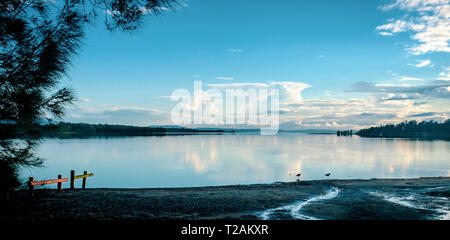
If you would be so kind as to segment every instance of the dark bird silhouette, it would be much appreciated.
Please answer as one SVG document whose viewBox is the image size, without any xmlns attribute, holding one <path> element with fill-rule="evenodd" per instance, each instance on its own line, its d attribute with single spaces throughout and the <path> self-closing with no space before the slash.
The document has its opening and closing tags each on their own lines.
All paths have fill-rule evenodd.
<svg viewBox="0 0 450 240">
<path fill-rule="evenodd" d="M 301 173 L 300 173 L 295 176 L 300 177 Z"/>
<path fill-rule="evenodd" d="M 328 173 L 324 175 L 327 176 L 327 177 L 331 175 L 331 173 Z"/>
</svg>

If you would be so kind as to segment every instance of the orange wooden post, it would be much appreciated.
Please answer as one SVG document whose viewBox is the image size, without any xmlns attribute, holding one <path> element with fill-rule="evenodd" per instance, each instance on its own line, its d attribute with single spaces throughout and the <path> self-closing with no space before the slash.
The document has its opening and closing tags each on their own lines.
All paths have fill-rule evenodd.
<svg viewBox="0 0 450 240">
<path fill-rule="evenodd" d="M 70 179 L 70 189 L 73 189 L 71 190 L 75 189 L 74 183 L 75 179 L 75 171 L 73 170 L 71 170 Z"/>
<path fill-rule="evenodd" d="M 28 188 L 29 186 L 29 191 L 31 198 L 34 194 L 33 192 L 34 186 L 32 184 L 33 180 L 34 182 L 34 177 L 29 177 Z"/>
<path fill-rule="evenodd" d="M 62 182 L 58 182 L 57 184 L 57 188 L 58 192 L 61 192 L 62 190 Z M 58 179 L 62 179 L 62 175 L 58 175 Z"/>
</svg>

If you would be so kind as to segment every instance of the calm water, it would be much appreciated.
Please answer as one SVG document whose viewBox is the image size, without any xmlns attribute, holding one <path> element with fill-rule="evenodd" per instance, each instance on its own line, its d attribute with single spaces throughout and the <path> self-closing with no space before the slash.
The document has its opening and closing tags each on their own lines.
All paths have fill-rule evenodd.
<svg viewBox="0 0 450 240">
<path fill-rule="evenodd" d="M 354 137 L 338 137 L 334 135 L 283 134 L 276 136 L 240 135 L 210 135 L 186 136 L 105 138 L 85 139 L 48 139 L 39 149 L 40 156 L 45 159 L 45 167 L 34 169 L 23 169 L 22 178 L 33 176 L 38 180 L 55 178 L 59 173 L 68 178 L 71 168 L 80 174 L 84 169 L 96 175 L 88 180 L 87 187 L 178 187 L 238 184 L 269 183 L 279 181 L 295 181 L 295 174 L 302 172 L 302 180 L 325 179 L 324 173 L 331 172 L 330 178 L 404 178 L 430 176 L 450 176 L 450 141 L 430 141 L 395 139 L 373 139 Z"/>
</svg>

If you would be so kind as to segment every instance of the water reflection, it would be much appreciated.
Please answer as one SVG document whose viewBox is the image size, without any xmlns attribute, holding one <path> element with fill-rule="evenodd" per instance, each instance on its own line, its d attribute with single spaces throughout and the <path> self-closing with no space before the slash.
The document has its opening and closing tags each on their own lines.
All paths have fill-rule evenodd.
<svg viewBox="0 0 450 240">
<path fill-rule="evenodd" d="M 94 172 L 96 177 L 89 179 L 88 187 L 172 187 L 262 183 L 268 183 L 278 181 L 294 181 L 297 173 L 302 172 L 302 179 L 324 179 L 324 173 L 331 172 L 331 178 L 398 178 L 432 176 L 450 176 L 450 163 L 447 158 L 450 152 L 450 141 L 423 141 L 399 139 L 374 139 L 354 137 L 337 137 L 332 135 L 282 134 L 277 136 L 239 135 L 172 136 L 164 137 L 136 137 L 116 138 L 47 140 L 40 149 L 40 155 L 46 159 L 46 167 L 37 169 L 25 169 L 22 173 L 23 177 L 33 176 L 37 179 L 53 178 L 60 173 L 66 176 L 72 168 L 78 172 L 86 170 Z"/>
</svg>

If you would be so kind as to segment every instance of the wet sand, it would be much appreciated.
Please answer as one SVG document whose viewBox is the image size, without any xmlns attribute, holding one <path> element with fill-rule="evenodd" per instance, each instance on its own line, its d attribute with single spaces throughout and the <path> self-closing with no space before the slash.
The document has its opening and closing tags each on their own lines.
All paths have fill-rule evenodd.
<svg viewBox="0 0 450 240">
<path fill-rule="evenodd" d="M 327 180 L 257 185 L 243 185 L 189 188 L 129 189 L 108 189 L 64 190 L 60 193 L 50 189 L 35 190 L 35 197 L 28 199 L 26 190 L 19 192 L 15 197 L 15 201 L 10 201 L 8 211 L 4 211 L 0 219 L 39 220 L 137 220 L 160 219 L 326 219 L 358 220 L 363 219 L 450 219 L 450 177 L 438 178 L 349 180 Z"/>
</svg>

